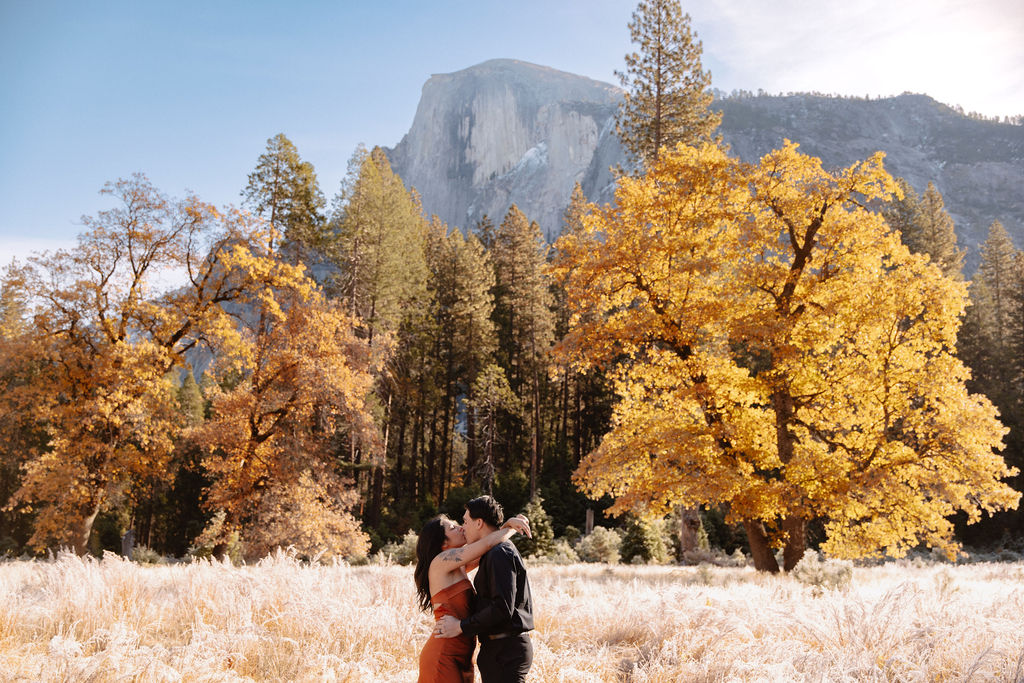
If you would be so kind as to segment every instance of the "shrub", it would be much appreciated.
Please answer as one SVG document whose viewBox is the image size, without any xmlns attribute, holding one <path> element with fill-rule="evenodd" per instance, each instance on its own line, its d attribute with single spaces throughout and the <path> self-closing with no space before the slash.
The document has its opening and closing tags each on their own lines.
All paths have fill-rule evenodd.
<svg viewBox="0 0 1024 683">
<path fill-rule="evenodd" d="M 403 565 L 410 565 L 416 563 L 416 547 L 418 539 L 418 534 L 410 529 L 400 540 L 390 542 L 385 544 L 377 554 L 377 558 L 378 562 L 384 562 L 388 561 Z"/>
<path fill-rule="evenodd" d="M 616 532 L 597 525 L 591 534 L 584 536 L 577 545 L 576 550 L 580 560 L 587 562 L 601 562 L 615 565 L 620 559 L 621 538 Z"/>
<path fill-rule="evenodd" d="M 548 553 L 542 556 L 536 556 L 534 559 L 546 564 L 567 565 L 576 563 L 580 561 L 579 556 L 567 540 L 563 538 L 559 538 L 554 541 Z"/>
<path fill-rule="evenodd" d="M 202 532 L 194 541 L 192 545 L 188 550 L 188 555 L 194 558 L 210 558 L 214 556 L 214 551 L 220 549 L 235 564 L 241 564 L 243 557 L 242 543 L 237 530 L 228 530 L 225 523 L 226 517 L 226 511 L 220 510 L 212 517 Z"/>
<path fill-rule="evenodd" d="M 667 562 L 668 556 L 662 534 L 664 526 L 661 520 L 652 520 L 637 516 L 630 515 L 627 520 L 625 531 L 620 550 L 623 561 L 631 564 L 663 563 Z"/>
<path fill-rule="evenodd" d="M 154 550 L 144 545 L 137 545 L 132 549 L 131 556 L 131 560 L 138 563 L 145 564 L 167 564 L 167 559 Z"/>
<path fill-rule="evenodd" d="M 688 565 L 712 565 L 720 567 L 742 567 L 747 565 L 747 558 L 739 548 L 736 548 L 731 555 L 717 549 L 712 550 L 704 549 L 699 549 L 683 553 L 682 561 Z"/>
<path fill-rule="evenodd" d="M 554 540 L 554 532 L 551 519 L 543 507 L 543 500 L 538 493 L 523 509 L 523 513 L 529 521 L 531 529 L 532 539 L 522 535 L 513 536 L 513 541 L 524 557 L 540 557 L 548 555 L 553 550 Z M 511 516 L 506 510 L 506 517 Z"/>
<path fill-rule="evenodd" d="M 816 595 L 826 590 L 838 590 L 848 588 L 852 580 L 853 572 L 853 565 L 850 561 L 830 559 L 823 560 L 817 552 L 812 550 L 807 550 L 800 561 L 791 572 L 791 576 L 798 581 L 813 588 Z"/>
<path fill-rule="evenodd" d="M 0 537 L 0 556 L 7 557 L 12 557 L 16 555 L 18 550 L 18 544 L 14 539 L 8 536 Z"/>
</svg>

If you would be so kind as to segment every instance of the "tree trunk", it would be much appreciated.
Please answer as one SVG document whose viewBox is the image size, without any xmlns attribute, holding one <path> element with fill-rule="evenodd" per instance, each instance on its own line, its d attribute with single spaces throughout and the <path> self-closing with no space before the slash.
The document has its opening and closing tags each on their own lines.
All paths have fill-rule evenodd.
<svg viewBox="0 0 1024 683">
<path fill-rule="evenodd" d="M 697 507 L 688 508 L 680 507 L 680 527 L 679 532 L 680 548 L 683 553 L 691 552 L 698 549 L 698 543 L 699 531 L 702 525 L 699 510 Z"/>
<path fill-rule="evenodd" d="M 392 471 L 392 496 L 393 500 L 400 501 L 404 500 L 404 496 L 405 488 L 403 480 L 404 468 L 405 434 L 408 420 L 408 406 L 401 404 L 399 416 L 398 433 L 396 441 L 396 458 L 395 465 Z M 415 470 L 411 473 L 415 476 Z"/>
<path fill-rule="evenodd" d="M 436 503 L 439 506 L 443 501 L 443 482 L 439 472 L 438 464 L 437 433 L 438 413 L 436 403 L 432 409 L 431 414 L 430 435 L 427 449 L 428 475 L 428 490 L 433 494 L 437 494 Z"/>
<path fill-rule="evenodd" d="M 583 416 L 582 393 L 581 382 L 578 375 L 575 384 L 575 415 L 574 438 L 574 465 L 578 466 L 582 460 L 583 450 Z"/>
<path fill-rule="evenodd" d="M 744 525 L 747 535 L 752 557 L 754 561 L 755 569 L 772 573 L 779 573 L 779 567 L 768 541 L 762 522 L 751 520 L 744 520 Z"/>
<path fill-rule="evenodd" d="M 370 487 L 370 496 L 371 502 L 366 511 L 364 517 L 364 523 L 366 527 L 371 528 L 378 526 L 380 521 L 383 496 L 384 470 L 382 467 L 375 467 L 372 473 Z"/>
<path fill-rule="evenodd" d="M 463 484 L 467 486 L 471 485 L 474 471 L 477 467 L 477 461 L 478 457 L 476 441 L 477 437 L 476 414 L 476 409 L 473 402 L 474 398 L 472 392 L 467 395 L 466 426 L 467 440 L 466 463 L 466 472 Z"/>
<path fill-rule="evenodd" d="M 783 521 L 783 530 L 786 536 L 783 560 L 783 571 L 788 572 L 794 568 L 803 556 L 806 548 L 806 520 L 796 516 L 790 516 Z"/>
<path fill-rule="evenodd" d="M 493 459 L 493 444 L 496 430 L 493 409 L 487 412 L 486 421 L 485 445 L 484 443 L 485 455 L 484 468 L 482 476 L 482 486 L 484 493 L 491 496 L 495 471 Z"/>
<path fill-rule="evenodd" d="M 100 510 L 100 503 L 98 502 L 92 506 L 92 510 L 84 514 L 86 515 L 74 525 L 73 530 L 72 543 L 74 552 L 81 557 L 89 553 L 89 542 L 93 525 L 97 517 Z"/>
<path fill-rule="evenodd" d="M 372 467 L 369 484 L 369 493 L 370 505 L 364 517 L 364 522 L 367 527 L 376 527 L 380 522 L 384 485 L 388 455 L 391 420 L 392 395 L 389 391 L 383 420 L 384 424 L 383 449 L 380 461 Z"/>
</svg>

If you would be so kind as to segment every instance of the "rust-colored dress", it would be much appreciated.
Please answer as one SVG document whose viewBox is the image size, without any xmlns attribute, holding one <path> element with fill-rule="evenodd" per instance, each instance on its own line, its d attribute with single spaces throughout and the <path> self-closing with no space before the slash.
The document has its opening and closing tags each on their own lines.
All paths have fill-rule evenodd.
<svg viewBox="0 0 1024 683">
<path fill-rule="evenodd" d="M 418 683 L 472 683 L 474 679 L 472 656 L 475 645 L 475 638 L 461 634 L 457 637 L 442 639 L 431 635 L 420 654 Z M 473 594 L 473 586 L 467 577 L 437 592 L 432 598 L 433 611 L 435 622 L 447 614 L 461 620 L 469 616 Z"/>
</svg>

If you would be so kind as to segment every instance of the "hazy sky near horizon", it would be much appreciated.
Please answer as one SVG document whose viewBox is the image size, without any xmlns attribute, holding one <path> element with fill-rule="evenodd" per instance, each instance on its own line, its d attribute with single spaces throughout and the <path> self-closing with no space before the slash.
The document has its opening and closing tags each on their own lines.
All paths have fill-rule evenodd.
<svg viewBox="0 0 1024 683">
<path fill-rule="evenodd" d="M 0 0 L 0 266 L 33 250 L 68 246 L 81 228 L 80 216 L 111 206 L 98 192 L 104 183 L 140 170 L 168 195 L 181 196 L 188 189 L 217 206 L 240 203 L 239 193 L 269 138 L 283 131 L 315 167 L 327 200 L 335 194 L 356 144 L 394 146 L 410 127 L 423 83 L 433 74 L 456 71 L 495 57 L 519 59 L 613 83 L 631 46 L 627 27 L 634 0 L 519 0 L 514 3 L 399 0 L 372 3 L 245 0 L 161 2 L 65 0 Z M 812 91 L 860 96 L 916 92 L 990 116 L 1024 114 L 1024 4 L 1019 0 L 683 0 L 704 48 L 704 61 L 718 90 Z"/>
</svg>

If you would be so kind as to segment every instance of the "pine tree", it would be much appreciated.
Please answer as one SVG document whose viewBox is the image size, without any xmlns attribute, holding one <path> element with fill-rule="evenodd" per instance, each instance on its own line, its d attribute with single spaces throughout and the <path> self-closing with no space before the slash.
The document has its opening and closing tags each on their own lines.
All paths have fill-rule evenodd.
<svg viewBox="0 0 1024 683">
<path fill-rule="evenodd" d="M 205 401 L 191 369 L 187 369 L 177 393 L 178 406 L 188 426 L 194 426 L 200 424 L 205 418 Z"/>
<path fill-rule="evenodd" d="M 504 370 L 496 364 L 489 364 L 480 371 L 473 384 L 469 409 L 473 411 L 478 423 L 478 441 L 481 461 L 477 467 L 478 478 L 485 493 L 491 494 L 496 475 L 496 451 L 503 446 L 507 449 L 508 445 L 502 437 L 499 427 L 500 420 L 504 416 L 520 417 L 523 411 L 522 403 L 510 387 Z"/>
<path fill-rule="evenodd" d="M 882 211 L 890 226 L 900 232 L 903 243 L 914 253 L 925 253 L 949 277 L 962 278 L 963 250 L 958 248 L 953 220 L 945 210 L 943 199 L 933 183 L 929 183 L 923 196 L 919 196 L 910 184 L 903 178 L 897 178 L 897 182 L 903 198 L 894 197 Z"/>
<path fill-rule="evenodd" d="M 668 553 L 660 527 L 663 521 L 639 515 L 629 514 L 627 518 L 620 551 L 622 562 L 633 563 L 637 562 L 662 564 L 668 561 Z"/>
<path fill-rule="evenodd" d="M 546 377 L 545 355 L 553 343 L 554 329 L 553 300 L 545 267 L 548 249 L 541 236 L 538 224 L 530 221 L 514 204 L 497 230 L 493 252 L 496 275 L 495 316 L 499 340 L 499 361 L 508 370 L 510 386 L 518 395 L 529 398 L 529 452 L 530 496 L 536 495 L 538 470 L 541 465 L 540 440 L 541 401 Z"/>
<path fill-rule="evenodd" d="M 902 177 L 897 177 L 895 181 L 899 190 L 882 209 L 882 213 L 889 226 L 900 233 L 903 243 L 907 245 L 910 250 L 916 253 L 922 251 L 915 242 L 915 233 L 919 231 L 919 225 L 921 221 L 921 199 L 913 186 Z"/>
<path fill-rule="evenodd" d="M 929 182 L 927 188 L 920 201 L 920 212 L 921 220 L 918 232 L 907 245 L 912 251 L 927 253 L 948 277 L 961 278 L 964 252 L 958 248 L 953 219 L 945 210 L 943 198 L 933 183 Z"/>
<path fill-rule="evenodd" d="M 1011 326 L 1015 319 L 1014 301 L 1014 293 L 1016 281 L 1016 250 L 1008 233 L 999 221 L 994 221 L 990 227 L 988 237 L 981 246 L 982 260 L 976 278 L 983 282 L 988 296 L 985 302 L 989 307 L 987 318 L 988 326 L 984 333 L 991 347 L 991 352 L 997 367 L 1003 367 L 1011 360 L 1009 355 L 1012 337 Z"/>
<path fill-rule="evenodd" d="M 639 45 L 640 51 L 626 55 L 626 72 L 616 72 L 626 92 L 617 117 L 617 133 L 635 161 L 644 165 L 656 161 L 662 148 L 674 148 L 678 143 L 691 144 L 710 139 L 721 120 L 721 113 L 708 110 L 714 98 L 709 90 L 711 75 L 703 70 L 701 63 L 702 46 L 691 29 L 689 14 L 682 15 L 679 0 L 641 0 L 633 14 L 629 26 L 632 42 Z"/>
<path fill-rule="evenodd" d="M 455 229 L 449 237 L 456 255 L 457 273 L 457 295 L 453 303 L 454 331 L 455 335 L 454 344 L 460 351 L 458 357 L 458 380 L 466 405 L 466 433 L 467 441 L 466 484 L 471 478 L 471 474 L 479 460 L 476 414 L 469 406 L 474 402 L 473 388 L 476 379 L 484 367 L 493 362 L 497 346 L 497 340 L 493 321 L 495 274 L 490 257 L 479 240 L 473 234 L 464 240 L 459 231 Z"/>
<path fill-rule="evenodd" d="M 349 174 L 334 202 L 333 224 L 338 236 L 331 248 L 332 259 L 340 270 L 333 288 L 365 326 L 366 335 L 372 341 L 375 332 L 394 332 L 407 311 L 423 302 L 427 272 L 424 250 L 426 228 L 416 200 L 393 171 L 382 149 L 374 148 L 370 153 L 358 149 L 349 165 Z"/>
<path fill-rule="evenodd" d="M 493 222 L 488 215 L 484 214 L 478 222 L 474 231 L 475 235 L 486 250 L 490 251 L 494 247 L 495 235 L 495 227 Z"/>
<path fill-rule="evenodd" d="M 282 247 L 293 250 L 293 259 L 304 259 L 310 255 L 310 250 L 322 250 L 326 243 L 324 212 L 325 202 L 312 164 L 302 160 L 295 146 L 282 132 L 267 141 L 266 151 L 258 158 L 256 169 L 248 176 L 248 184 L 242 192 L 243 204 L 266 219 L 285 238 Z"/>
<path fill-rule="evenodd" d="M 336 235 L 327 253 L 339 270 L 328 288 L 344 302 L 352 317 L 359 321 L 361 335 L 377 353 L 386 353 L 394 337 L 415 334 L 411 321 L 423 319 L 427 302 L 427 266 L 426 259 L 427 229 L 417 195 L 406 189 L 402 181 L 392 170 L 383 149 L 376 147 L 368 153 L 360 146 L 350 161 L 348 174 L 333 202 L 332 227 Z M 349 459 L 357 471 L 359 485 L 369 487 L 366 523 L 372 526 L 377 524 L 383 503 L 383 490 L 392 442 L 390 429 L 392 412 L 402 367 L 410 361 L 405 349 L 400 349 L 377 379 L 378 419 L 384 427 L 382 457 L 375 462 L 364 463 L 364 452 L 356 438 L 348 442 Z M 369 471 L 367 480 L 358 473 L 367 466 Z"/>
<path fill-rule="evenodd" d="M 1018 401 L 1022 416 L 1024 418 L 1024 249 L 1017 251 L 1015 259 L 1015 273 L 1011 283 L 1009 294 L 1010 303 L 1012 312 L 1007 331 L 1010 337 L 1008 348 L 1011 357 L 1014 361 L 1014 371 Z"/>
<path fill-rule="evenodd" d="M 554 545 L 554 531 L 551 517 L 545 510 L 543 505 L 544 500 L 538 493 L 523 507 L 523 513 L 530 522 L 532 538 L 518 535 L 512 539 L 524 557 L 535 556 L 544 557 L 552 552 Z"/>
</svg>

